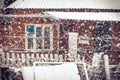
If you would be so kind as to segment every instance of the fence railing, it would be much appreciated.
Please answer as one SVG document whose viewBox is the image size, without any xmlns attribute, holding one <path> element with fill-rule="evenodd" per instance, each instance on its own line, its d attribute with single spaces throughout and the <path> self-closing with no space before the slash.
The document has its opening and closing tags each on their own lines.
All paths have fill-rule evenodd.
<svg viewBox="0 0 120 80">
<path fill-rule="evenodd" d="M 77 55 L 73 58 L 69 57 L 68 54 L 56 54 L 58 53 L 54 54 L 56 53 L 52 54 L 53 53 L 48 54 L 38 53 L 34 53 L 20 52 L 6 52 L 8 53 L 3 53 L 0 57 L 1 57 L 0 60 L 1 58 L 0 62 L 1 64 L 0 65 L 5 66 L 16 67 L 29 66 L 33 66 L 33 63 L 36 62 L 79 62 L 83 59 L 82 58 L 80 54 Z"/>
</svg>

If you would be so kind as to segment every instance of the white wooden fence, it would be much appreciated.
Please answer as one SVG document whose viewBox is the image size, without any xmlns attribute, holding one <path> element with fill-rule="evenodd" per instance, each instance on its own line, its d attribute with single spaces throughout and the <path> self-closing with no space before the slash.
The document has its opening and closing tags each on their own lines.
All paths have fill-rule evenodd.
<svg viewBox="0 0 120 80">
<path fill-rule="evenodd" d="M 2 56 L 0 62 L 1 63 L 3 63 L 0 65 L 14 66 L 15 67 L 28 66 L 32 66 L 33 64 L 33 62 L 64 62 L 73 61 L 73 58 L 71 61 L 71 58 L 66 54 L 52 54 L 54 53 L 48 54 L 35 53 L 31 53 L 23 52 L 24 53 L 20 52 L 9 52 L 2 54 Z M 81 55 L 78 54 L 74 60 L 76 62 L 80 62 L 81 60 Z"/>
</svg>

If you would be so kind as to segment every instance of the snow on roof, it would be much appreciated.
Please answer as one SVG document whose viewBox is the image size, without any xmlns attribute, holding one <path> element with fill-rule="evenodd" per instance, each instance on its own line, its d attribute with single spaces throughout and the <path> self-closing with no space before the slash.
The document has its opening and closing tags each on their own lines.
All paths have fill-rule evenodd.
<svg viewBox="0 0 120 80">
<path fill-rule="evenodd" d="M 94 20 L 107 21 L 120 21 L 120 11 L 119 13 L 115 13 L 101 12 L 98 13 L 94 12 L 45 12 L 59 19 L 70 19 L 83 20 Z"/>
<path fill-rule="evenodd" d="M 120 0 L 18 0 L 16 1 L 6 8 L 20 9 L 18 8 L 22 9 L 20 8 L 24 9 L 29 8 L 35 8 L 50 9 L 58 9 L 69 8 L 73 9 L 72 8 L 78 9 L 83 8 L 87 9 L 85 8 L 92 9 L 120 9 Z"/>
</svg>

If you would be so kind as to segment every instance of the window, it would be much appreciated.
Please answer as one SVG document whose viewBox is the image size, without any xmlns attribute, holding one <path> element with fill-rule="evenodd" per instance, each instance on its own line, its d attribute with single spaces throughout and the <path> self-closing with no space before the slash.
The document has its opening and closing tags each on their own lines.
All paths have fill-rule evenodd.
<svg viewBox="0 0 120 80">
<path fill-rule="evenodd" d="M 94 51 L 97 52 L 102 52 L 111 50 L 112 41 L 111 43 L 112 32 L 111 30 L 112 30 L 110 22 L 96 22 L 94 28 L 94 36 L 93 34 L 94 38 Z"/>
<path fill-rule="evenodd" d="M 50 29 L 52 29 L 52 25 L 39 25 L 35 24 L 37 25 L 26 25 L 25 32 L 26 30 L 26 49 L 29 50 L 40 50 L 47 49 L 45 50 L 50 49 L 54 48 L 53 47 L 52 45 L 53 43 L 53 39 L 51 38 L 53 38 L 52 34 L 52 30 Z"/>
</svg>

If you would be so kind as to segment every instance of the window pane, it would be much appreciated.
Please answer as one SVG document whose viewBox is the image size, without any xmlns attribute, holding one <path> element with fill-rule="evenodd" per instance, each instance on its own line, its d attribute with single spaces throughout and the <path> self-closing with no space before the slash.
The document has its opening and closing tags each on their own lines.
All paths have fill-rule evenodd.
<svg viewBox="0 0 120 80">
<path fill-rule="evenodd" d="M 37 37 L 36 42 L 36 49 L 42 49 L 42 27 L 36 27 L 36 39 Z"/>
<path fill-rule="evenodd" d="M 28 38 L 28 49 L 33 49 L 33 38 Z"/>
<path fill-rule="evenodd" d="M 109 22 L 98 22 L 100 23 L 95 23 L 94 32 L 94 51 L 99 52 L 107 51 L 111 49 L 111 45 L 112 45 L 111 41 L 110 37 L 111 39 L 112 34 L 111 30 L 111 26 Z"/>
<path fill-rule="evenodd" d="M 26 30 L 28 35 L 29 34 L 34 34 L 34 25 L 27 25 Z"/>
<path fill-rule="evenodd" d="M 46 49 L 50 49 L 50 27 L 45 27 L 44 30 L 44 48 Z"/>
</svg>

